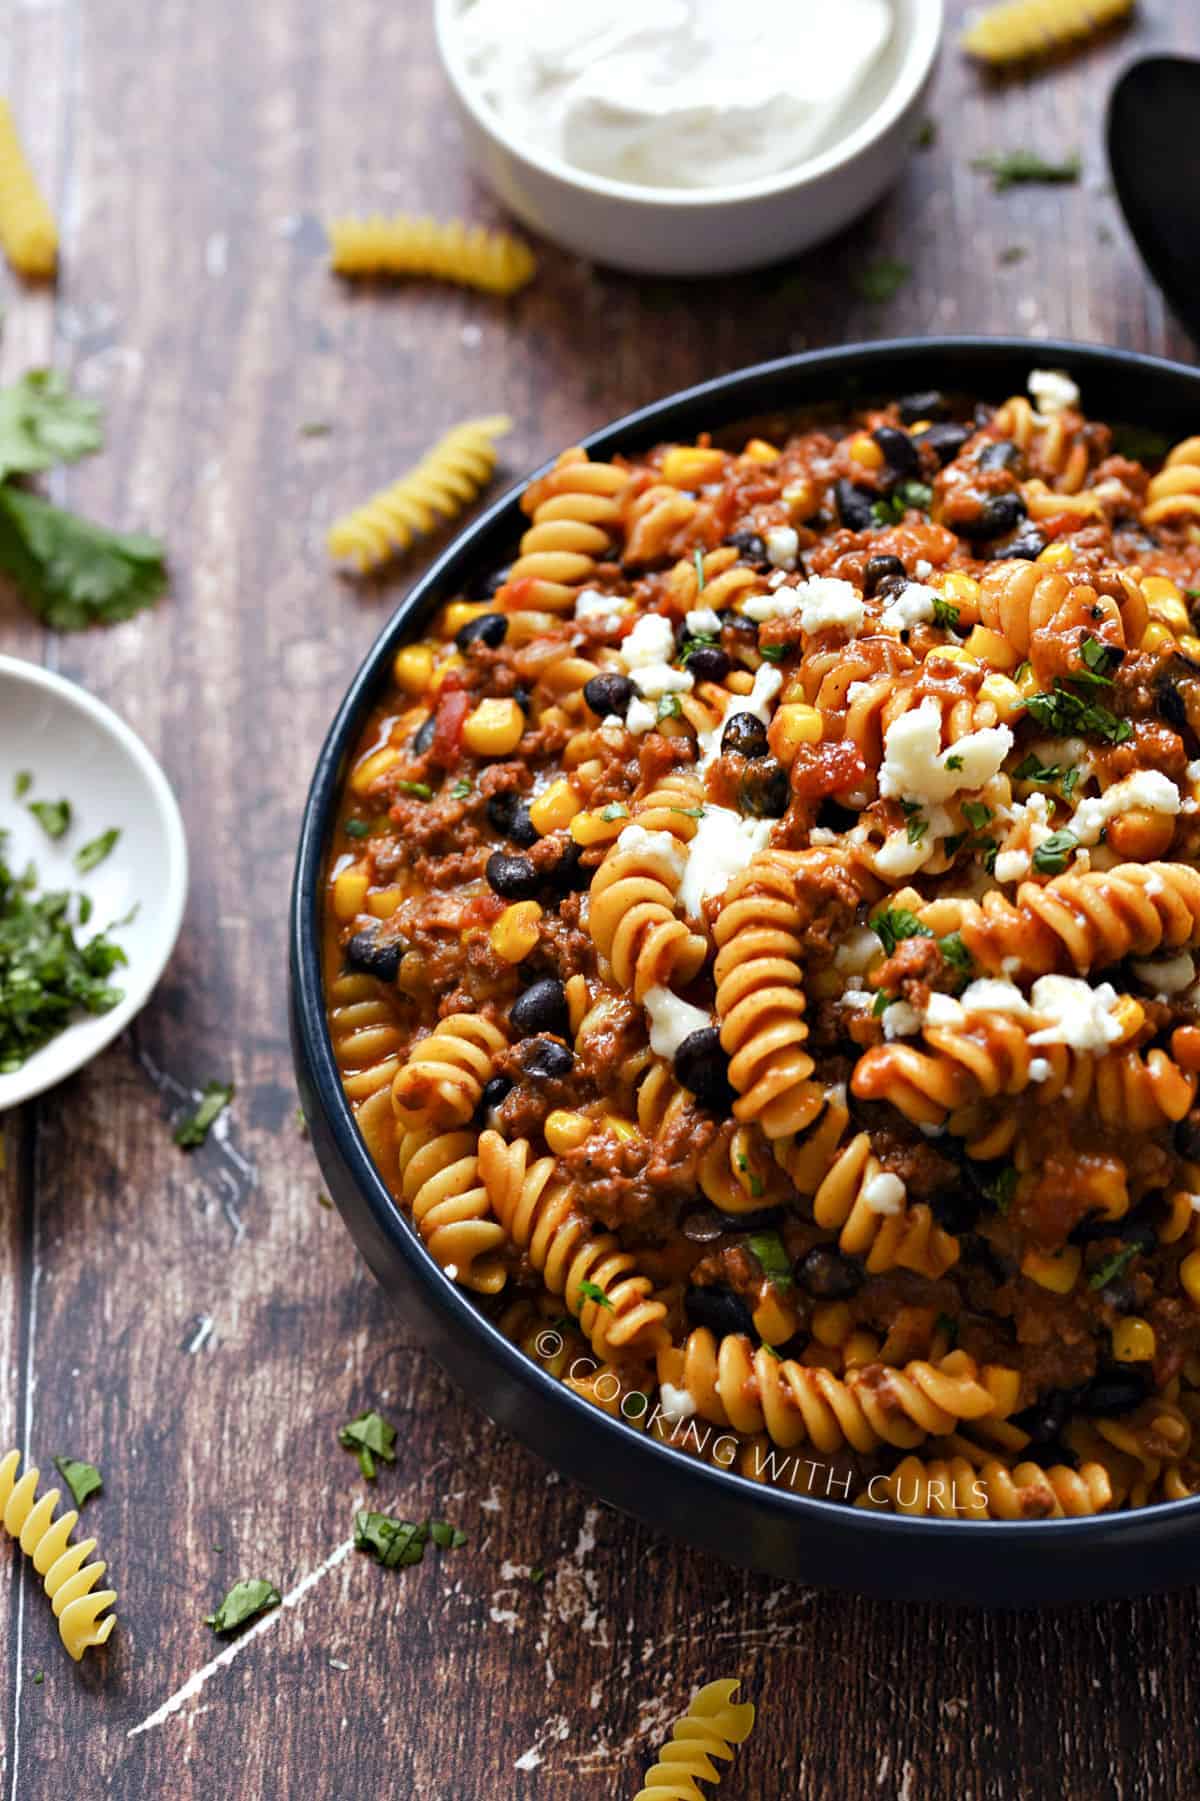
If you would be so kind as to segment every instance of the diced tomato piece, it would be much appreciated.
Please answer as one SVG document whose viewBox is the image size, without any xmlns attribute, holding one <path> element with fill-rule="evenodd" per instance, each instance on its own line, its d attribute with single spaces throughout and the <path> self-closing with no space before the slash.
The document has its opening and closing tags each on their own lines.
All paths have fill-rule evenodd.
<svg viewBox="0 0 1200 1801">
<path fill-rule="evenodd" d="M 865 779 L 867 771 L 855 745 L 849 741 L 800 747 L 792 767 L 791 784 L 793 793 L 802 800 L 825 798 L 861 784 Z"/>
<path fill-rule="evenodd" d="M 437 710 L 430 752 L 432 758 L 443 766 L 452 764 L 459 759 L 463 726 L 471 707 L 471 700 L 468 693 L 460 689 L 450 687 L 450 677 L 448 677 Z"/>
</svg>

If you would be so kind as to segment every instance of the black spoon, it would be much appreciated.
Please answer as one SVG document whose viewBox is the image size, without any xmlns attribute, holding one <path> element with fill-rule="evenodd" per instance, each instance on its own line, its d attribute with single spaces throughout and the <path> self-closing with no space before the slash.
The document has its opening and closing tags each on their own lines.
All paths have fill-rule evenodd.
<svg viewBox="0 0 1200 1801">
<path fill-rule="evenodd" d="M 1109 101 L 1106 132 L 1108 153 L 1118 200 L 1140 253 L 1171 304 L 1194 337 L 1200 342 L 1200 134 L 1200 59 L 1155 54 L 1133 63 L 1118 80 Z"/>
</svg>

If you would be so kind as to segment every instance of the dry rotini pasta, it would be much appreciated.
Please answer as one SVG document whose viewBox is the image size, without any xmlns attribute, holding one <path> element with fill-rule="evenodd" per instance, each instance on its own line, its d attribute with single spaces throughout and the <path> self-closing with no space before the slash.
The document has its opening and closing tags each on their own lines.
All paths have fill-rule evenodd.
<svg viewBox="0 0 1200 1801">
<path fill-rule="evenodd" d="M 528 245 L 510 234 L 457 220 L 442 221 L 406 214 L 387 216 L 376 214 L 364 218 L 346 217 L 329 223 L 331 267 L 345 276 L 391 276 L 436 278 L 500 295 L 510 295 L 526 285 L 536 273 L 536 261 Z"/>
<path fill-rule="evenodd" d="M 988 6 L 977 16 L 961 40 L 965 50 L 985 61 L 997 64 L 1008 63 L 1067 47 L 1101 31 L 1132 11 L 1135 0 L 1004 0 Z"/>
<path fill-rule="evenodd" d="M 108 1568 L 103 1561 L 89 1561 L 97 1543 L 94 1538 L 72 1543 L 71 1534 L 80 1516 L 74 1509 L 57 1516 L 60 1491 L 54 1488 L 38 1499 L 39 1470 L 33 1466 L 20 1475 L 20 1453 L 14 1448 L 0 1460 L 0 1522 L 31 1559 L 50 1600 L 64 1646 L 75 1661 L 79 1661 L 87 1649 L 105 1644 L 116 1624 L 116 1614 L 105 1612 L 117 1600 L 116 1590 L 96 1588 Z"/>
<path fill-rule="evenodd" d="M 361 574 L 375 569 L 410 547 L 416 537 L 431 532 L 438 523 L 455 518 L 491 480 L 497 456 L 494 440 L 512 428 L 506 416 L 491 416 L 463 423 L 445 434 L 414 468 L 359 507 L 334 522 L 328 534 L 328 552 L 334 559 L 351 563 Z"/>
<path fill-rule="evenodd" d="M 703 1791 L 697 1786 L 701 1782 L 716 1784 L 722 1775 L 717 1763 L 732 1761 L 734 1747 L 745 1742 L 754 1727 L 755 1709 L 752 1703 L 737 1703 L 734 1698 L 740 1685 L 738 1680 L 723 1679 L 706 1684 L 695 1694 L 684 1717 L 676 1724 L 656 1763 L 649 1769 L 634 1801 L 703 1801 Z"/>
<path fill-rule="evenodd" d="M 511 1340 L 586 1402 L 703 1461 L 799 1492 L 964 1521 L 1069 1517 L 1200 1492 L 1200 980 L 1200 518 L 1200 440 L 1183 439 L 1161 469 L 1124 456 L 1110 426 L 1086 418 L 1069 375 L 1045 369 L 998 405 L 930 392 L 718 446 L 707 437 L 626 456 L 567 451 L 527 488 L 509 563 L 483 572 L 395 656 L 393 684 L 364 725 L 328 865 L 326 955 L 331 1039 L 364 1137 L 391 1191 L 442 1268 L 474 1292 Z"/>
<path fill-rule="evenodd" d="M 23 275 L 38 278 L 52 278 L 57 268 L 58 234 L 53 216 L 25 156 L 8 103 L 0 97 L 0 245 L 13 268 Z"/>
</svg>

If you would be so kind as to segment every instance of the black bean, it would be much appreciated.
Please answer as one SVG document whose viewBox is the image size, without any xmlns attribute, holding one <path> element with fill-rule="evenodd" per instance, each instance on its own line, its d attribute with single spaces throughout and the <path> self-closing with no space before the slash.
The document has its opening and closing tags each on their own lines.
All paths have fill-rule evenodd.
<svg viewBox="0 0 1200 1801">
<path fill-rule="evenodd" d="M 679 1045 L 674 1057 L 673 1068 L 677 1081 L 713 1112 L 727 1112 L 732 1103 L 733 1092 L 728 1079 L 728 1059 L 721 1046 L 719 1030 L 707 1026 L 691 1033 Z"/>
<path fill-rule="evenodd" d="M 873 508 L 878 497 L 872 491 L 858 488 L 846 478 L 839 478 L 835 484 L 835 498 L 840 524 L 855 532 L 870 531 L 876 524 Z"/>
<path fill-rule="evenodd" d="M 1005 492 L 988 496 L 983 502 L 977 515 L 973 519 L 955 521 L 954 528 L 959 535 L 971 541 L 985 541 L 1002 537 L 1014 531 L 1026 517 L 1027 509 L 1022 496 L 1016 492 Z"/>
<path fill-rule="evenodd" d="M 499 613 L 487 613 L 476 617 L 462 626 L 456 635 L 455 641 L 458 651 L 465 655 L 472 643 L 481 642 L 491 649 L 499 648 L 504 642 L 508 629 L 508 617 Z"/>
<path fill-rule="evenodd" d="M 1042 533 L 1034 526 L 1027 524 L 1023 530 L 1005 543 L 992 548 L 990 552 L 990 560 L 1022 560 L 1035 561 L 1046 547 L 1046 540 Z"/>
<path fill-rule="evenodd" d="M 386 942 L 379 942 L 379 927 L 375 926 L 356 933 L 345 946 L 345 961 L 350 968 L 372 975 L 385 982 L 392 983 L 396 980 L 402 952 L 401 944 L 394 939 Z"/>
<path fill-rule="evenodd" d="M 1137 1293 L 1133 1284 L 1127 1280 L 1119 1277 L 1105 1284 L 1100 1293 L 1100 1298 L 1117 1312 L 1123 1314 L 1130 1314 L 1138 1311 L 1139 1303 Z"/>
<path fill-rule="evenodd" d="M 765 563 L 767 559 L 767 551 L 765 542 L 761 535 L 751 530 L 740 530 L 729 535 L 723 540 L 724 544 L 732 546 L 738 550 L 740 559 L 752 563 Z"/>
<path fill-rule="evenodd" d="M 723 681 L 731 667 L 731 659 L 720 647 L 701 644 L 690 650 L 686 660 L 686 668 L 697 681 Z"/>
<path fill-rule="evenodd" d="M 519 846 L 527 848 L 538 841 L 539 835 L 530 817 L 527 802 L 513 791 L 490 795 L 486 808 L 488 820 L 493 829 L 510 839 Z"/>
<path fill-rule="evenodd" d="M 1017 467 L 1023 461 L 1023 454 L 1019 446 L 1011 440 L 995 440 L 988 443 L 980 450 L 977 460 L 977 466 L 982 470 L 1009 469 Z"/>
<path fill-rule="evenodd" d="M 796 1271 L 798 1280 L 807 1293 L 816 1299 L 837 1300 L 849 1298 L 857 1292 L 864 1280 L 864 1270 L 859 1262 L 829 1246 L 818 1245 L 813 1247 L 801 1261 Z"/>
<path fill-rule="evenodd" d="M 758 628 L 756 622 L 743 615 L 728 609 L 720 609 L 718 614 L 723 630 L 729 630 L 737 635 L 756 641 Z"/>
<path fill-rule="evenodd" d="M 739 787 L 739 801 L 742 811 L 758 818 L 782 818 L 787 811 L 790 800 L 790 784 L 787 769 L 772 756 L 756 760 L 746 771 Z"/>
<path fill-rule="evenodd" d="M 946 1230 L 956 1236 L 973 1229 L 981 1216 L 985 1202 L 982 1193 L 969 1186 L 941 1190 L 931 1198 L 930 1206 L 936 1220 Z"/>
<path fill-rule="evenodd" d="M 816 824 L 824 829 L 842 833 L 850 831 L 858 824 L 860 815 L 857 811 L 843 806 L 832 798 L 825 798 L 820 803 L 817 814 Z"/>
<path fill-rule="evenodd" d="M 549 1032 L 566 1038 L 569 1030 L 569 1016 L 563 983 L 552 976 L 536 979 L 517 999 L 510 1010 L 510 1021 L 515 1030 L 523 1036 Z"/>
<path fill-rule="evenodd" d="M 883 426 L 876 429 L 872 434 L 874 441 L 882 452 L 889 469 L 898 476 L 904 477 L 917 476 L 920 472 L 920 460 L 912 439 L 907 432 L 894 427 Z"/>
<path fill-rule="evenodd" d="M 1194 1108 L 1174 1127 L 1174 1147 L 1179 1155 L 1190 1160 L 1200 1160 L 1200 1108 Z"/>
<path fill-rule="evenodd" d="M 488 883 L 494 893 L 509 901 L 532 900 L 540 885 L 540 877 L 530 858 L 502 851 L 495 851 L 488 858 L 485 872 Z"/>
<path fill-rule="evenodd" d="M 635 695 L 634 684 L 629 678 L 616 672 L 604 672 L 590 679 L 583 687 L 584 699 L 591 710 L 600 718 L 616 713 L 623 717 Z"/>
<path fill-rule="evenodd" d="M 905 590 L 910 583 L 908 576 L 900 576 L 892 574 L 884 577 L 880 580 L 876 589 L 875 596 L 879 600 L 887 602 L 895 598 Z"/>
<path fill-rule="evenodd" d="M 1183 731 L 1188 723 L 1186 702 L 1170 672 L 1164 672 L 1155 679 L 1153 686 L 1155 709 L 1163 720 L 1177 731 Z"/>
<path fill-rule="evenodd" d="M 1082 1412 L 1091 1415 L 1117 1415 L 1126 1413 L 1137 1407 L 1150 1391 L 1152 1384 L 1152 1373 L 1149 1365 L 1131 1365 L 1116 1369 L 1103 1370 L 1096 1375 L 1079 1397 L 1077 1405 Z"/>
<path fill-rule="evenodd" d="M 728 719 L 722 732 L 721 749 L 724 754 L 736 753 L 751 759 L 766 756 L 768 751 L 767 729 L 760 719 L 748 712 L 736 712 Z"/>
<path fill-rule="evenodd" d="M 507 1076 L 497 1075 L 489 1079 L 482 1091 L 481 1098 L 475 1113 L 475 1123 L 480 1126 L 488 1124 L 492 1113 L 500 1106 L 514 1087 L 514 1081 Z"/>
<path fill-rule="evenodd" d="M 511 572 L 510 567 L 506 566 L 488 574 L 475 577 L 466 586 L 464 591 L 467 597 L 475 602 L 490 600 L 494 595 L 508 580 Z"/>
<path fill-rule="evenodd" d="M 684 1299 L 685 1309 L 690 1325 L 695 1328 L 706 1327 L 719 1339 L 732 1334 L 753 1335 L 753 1321 L 749 1307 L 743 1298 L 725 1288 L 713 1286 L 694 1286 L 687 1289 Z"/>
<path fill-rule="evenodd" d="M 574 1065 L 573 1053 L 565 1044 L 554 1038 L 540 1036 L 530 1040 L 522 1050 L 522 1066 L 526 1073 L 537 1079 L 563 1079 L 571 1073 Z"/>
<path fill-rule="evenodd" d="M 930 449 L 934 454 L 940 466 L 945 466 L 957 457 L 971 436 L 970 430 L 960 424 L 933 424 L 928 430 L 915 435 L 914 441 L 917 445 Z"/>
<path fill-rule="evenodd" d="M 998 1284 L 1005 1284 L 1016 1276 L 1018 1268 L 1017 1261 L 1001 1252 L 982 1234 L 967 1230 L 959 1234 L 963 1261 L 981 1268 Z M 941 1218 L 937 1205 L 933 1202 L 932 1209 L 936 1217 Z"/>
<path fill-rule="evenodd" d="M 526 715 L 530 713 L 532 701 L 529 689 L 522 685 L 517 685 L 512 691 L 511 697 Z"/>
<path fill-rule="evenodd" d="M 907 572 L 902 561 L 894 555 L 877 555 L 869 558 L 865 565 L 863 579 L 863 594 L 869 598 L 875 595 L 880 583 L 886 578 L 893 578 L 908 582 Z"/>
<path fill-rule="evenodd" d="M 907 425 L 923 420 L 939 421 L 949 419 L 950 407 L 941 391 L 930 390 L 912 393 L 901 398 L 898 403 L 898 410 L 902 422 Z"/>
<path fill-rule="evenodd" d="M 593 872 L 582 864 L 583 848 L 564 834 L 557 858 L 546 874 L 546 884 L 553 893 L 562 894 L 585 889 L 589 886 Z"/>
<path fill-rule="evenodd" d="M 1130 1213 L 1115 1221 L 1098 1214 L 1092 1214 L 1079 1223 L 1070 1233 L 1071 1242 L 1078 1244 L 1093 1243 L 1109 1239 L 1118 1239 L 1126 1246 L 1134 1245 L 1144 1253 L 1154 1249 L 1159 1241 L 1154 1226 L 1140 1214 Z"/>
<path fill-rule="evenodd" d="M 1034 1444 L 1044 1444 L 1057 1439 L 1078 1404 L 1079 1390 L 1058 1388 L 1050 1390 L 1033 1405 L 1012 1417 L 1011 1423 L 1029 1435 Z"/>
<path fill-rule="evenodd" d="M 424 721 L 411 741 L 411 748 L 415 755 L 423 755 L 431 748 L 435 727 L 435 716 L 431 713 Z"/>
</svg>

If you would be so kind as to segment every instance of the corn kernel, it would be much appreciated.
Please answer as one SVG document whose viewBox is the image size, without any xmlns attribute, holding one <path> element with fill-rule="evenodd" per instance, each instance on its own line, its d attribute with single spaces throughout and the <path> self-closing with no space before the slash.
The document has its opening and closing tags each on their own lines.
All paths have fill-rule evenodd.
<svg viewBox="0 0 1200 1801">
<path fill-rule="evenodd" d="M 1191 623 L 1186 606 L 1180 598 L 1170 600 L 1150 601 L 1147 606 L 1152 619 L 1168 626 L 1175 633 L 1188 633 Z"/>
<path fill-rule="evenodd" d="M 579 812 L 570 821 L 569 830 L 573 841 L 585 848 L 598 844 L 612 842 L 630 822 L 628 808 L 623 808 L 612 817 L 606 819 L 605 814 L 613 812 L 609 807 L 599 812 Z"/>
<path fill-rule="evenodd" d="M 476 618 L 494 609 L 490 603 L 475 603 L 464 601 L 455 601 L 446 606 L 443 613 L 441 625 L 445 636 L 454 637 L 461 628 Z"/>
<path fill-rule="evenodd" d="M 358 864 L 351 864 L 340 871 L 334 879 L 332 890 L 333 911 L 339 923 L 349 923 L 361 912 L 369 890 L 369 875 L 367 870 Z"/>
<path fill-rule="evenodd" d="M 1191 634 L 1180 635 L 1178 640 L 1180 648 L 1186 656 L 1194 660 L 1200 660 L 1200 639 Z"/>
<path fill-rule="evenodd" d="M 773 753 L 782 762 L 789 764 L 793 762 L 800 746 L 820 743 L 823 733 L 823 717 L 818 709 L 806 703 L 802 702 L 779 706 L 769 728 L 768 736 Z"/>
<path fill-rule="evenodd" d="M 634 1122 L 622 1116 L 606 1113 L 602 1117 L 602 1124 L 620 1140 L 626 1141 L 640 1136 L 639 1129 Z"/>
<path fill-rule="evenodd" d="M 995 708 L 998 720 L 1007 725 L 1024 709 L 1024 699 L 1019 688 L 1008 676 L 997 673 L 989 673 L 980 685 L 978 700 L 990 702 Z"/>
<path fill-rule="evenodd" d="M 1070 1293 L 1078 1280 L 1082 1258 L 1081 1250 L 1075 1246 L 1068 1246 L 1056 1255 L 1047 1255 L 1032 1249 L 1026 1250 L 1021 1263 L 1022 1274 L 1046 1289 L 1061 1294 Z"/>
<path fill-rule="evenodd" d="M 393 672 L 396 683 L 405 693 L 416 696 L 424 693 L 430 684 L 434 665 L 434 652 L 432 646 L 424 644 L 406 646 L 398 652 L 393 665 Z"/>
<path fill-rule="evenodd" d="M 483 756 L 500 757 L 509 755 L 515 750 L 524 732 L 524 716 L 518 703 L 512 699 L 489 698 L 480 702 L 468 716 L 463 727 L 463 743 L 471 753 Z"/>
<path fill-rule="evenodd" d="M 566 828 L 581 809 L 581 804 L 569 781 L 564 778 L 550 784 L 529 806 L 530 818 L 538 833 L 544 836 L 556 830 Z"/>
<path fill-rule="evenodd" d="M 964 648 L 977 659 L 1001 670 L 1008 670 L 1016 667 L 1019 659 L 1008 640 L 1001 634 L 981 625 L 976 625 L 966 639 Z"/>
<path fill-rule="evenodd" d="M 938 661 L 955 663 L 972 668 L 978 667 L 977 659 L 967 650 L 966 645 L 936 646 L 927 653 L 926 662 Z"/>
<path fill-rule="evenodd" d="M 806 478 L 802 478 L 783 490 L 781 497 L 788 508 L 792 519 L 801 521 L 812 515 L 816 507 L 816 496 L 811 482 Z"/>
<path fill-rule="evenodd" d="M 393 746 L 387 745 L 367 756 L 352 772 L 349 785 L 355 795 L 365 795 L 379 777 L 401 760 L 401 751 Z"/>
<path fill-rule="evenodd" d="M 539 922 L 542 916 L 542 908 L 536 901 L 528 900 L 509 905 L 498 917 L 491 928 L 490 941 L 493 949 L 504 961 L 515 964 L 521 962 L 537 945 L 539 934 Z"/>
<path fill-rule="evenodd" d="M 664 457 L 661 468 L 663 480 L 672 485 L 683 488 L 693 488 L 721 480 L 727 459 L 720 449 L 682 446 L 670 449 Z"/>
<path fill-rule="evenodd" d="M 856 1368 L 877 1361 L 880 1342 L 867 1329 L 860 1327 L 853 1331 L 841 1346 L 842 1363 L 845 1369 Z"/>
<path fill-rule="evenodd" d="M 743 454 L 763 466 L 768 466 L 778 461 L 781 453 L 776 447 L 763 439 L 756 437 L 751 439 L 745 446 Z"/>
<path fill-rule="evenodd" d="M 746 669 L 736 669 L 731 671 L 725 679 L 725 687 L 734 694 L 745 695 L 749 694 L 753 688 L 753 677 Z"/>
<path fill-rule="evenodd" d="M 1156 605 L 1166 607 L 1175 606 L 1183 608 L 1183 599 L 1178 585 L 1169 578 L 1153 575 L 1143 577 L 1141 583 L 1142 591 L 1148 605 L 1153 609 Z M 1184 607 L 1185 621 L 1186 625 L 1186 611 Z M 1166 617 L 1165 613 L 1158 616 Z"/>
<path fill-rule="evenodd" d="M 465 667 L 464 660 L 457 652 L 453 652 L 436 665 L 430 685 L 431 692 L 438 692 L 451 670 Z"/>
<path fill-rule="evenodd" d="M 1039 680 L 1030 663 L 1026 662 L 1014 675 L 1014 680 L 1020 692 L 1026 699 L 1040 691 L 1041 685 Z"/>
<path fill-rule="evenodd" d="M 879 446 L 869 434 L 859 433 L 852 440 L 849 447 L 849 457 L 863 468 L 878 469 L 882 467 L 885 459 L 882 451 Z"/>
<path fill-rule="evenodd" d="M 849 1307 L 845 1302 L 823 1303 L 814 1308 L 810 1324 L 812 1335 L 822 1344 L 833 1347 L 841 1345 L 849 1337 L 854 1325 L 853 1316 Z"/>
<path fill-rule="evenodd" d="M 1037 561 L 1040 565 L 1056 568 L 1068 567 L 1074 563 L 1075 553 L 1071 545 L 1062 541 L 1057 541 L 1050 544 L 1038 555 Z"/>
<path fill-rule="evenodd" d="M 979 583 L 965 572 L 956 570 L 946 573 L 942 585 L 942 595 L 951 602 L 964 602 L 977 601 L 979 594 Z"/>
<path fill-rule="evenodd" d="M 1174 644 L 1174 634 L 1166 624 L 1153 619 L 1145 629 L 1140 642 L 1140 649 L 1151 652 Z"/>
<path fill-rule="evenodd" d="M 369 894 L 366 903 L 366 909 L 372 916 L 383 919 L 393 916 L 399 907 L 403 896 L 403 889 L 396 884 Z"/>
<path fill-rule="evenodd" d="M 1119 1321 L 1112 1331 L 1112 1347 L 1114 1358 L 1120 1362 L 1151 1362 L 1156 1355 L 1156 1337 L 1153 1329 L 1145 1319 L 1129 1317 Z"/>
<path fill-rule="evenodd" d="M 1180 1263 L 1179 1274 L 1181 1285 L 1193 1303 L 1200 1308 L 1200 1251 L 1193 1251 Z"/>
<path fill-rule="evenodd" d="M 548 1148 L 556 1154 L 561 1154 L 582 1144 L 592 1131 L 594 1122 L 585 1115 L 565 1109 L 556 1109 L 547 1116 L 543 1130 L 543 1134 Z"/>
</svg>

